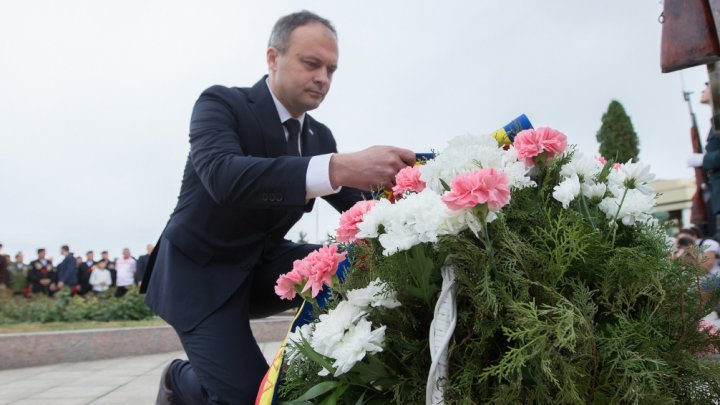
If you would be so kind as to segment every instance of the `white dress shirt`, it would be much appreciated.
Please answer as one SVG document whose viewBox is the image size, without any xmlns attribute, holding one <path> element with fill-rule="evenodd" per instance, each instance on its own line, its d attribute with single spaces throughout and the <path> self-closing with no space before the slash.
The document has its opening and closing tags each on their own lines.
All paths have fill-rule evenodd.
<svg viewBox="0 0 720 405">
<path fill-rule="evenodd" d="M 333 153 L 321 155 L 312 156 L 309 162 L 306 174 L 306 199 L 310 199 L 336 193 L 340 191 L 341 187 L 333 189 L 330 181 L 329 170 L 330 159 Z M 277 99 L 272 90 L 267 79 L 265 80 L 272 97 L 280 118 L 280 122 L 284 123 L 287 119 L 294 118 L 298 119 L 300 123 L 301 135 L 302 133 L 302 127 L 304 124 L 305 112 L 298 117 L 293 117 L 281 102 Z M 300 137 L 298 137 L 298 149 L 302 153 L 302 143 Z M 288 132 L 283 124 L 286 141 L 288 138 Z"/>
</svg>

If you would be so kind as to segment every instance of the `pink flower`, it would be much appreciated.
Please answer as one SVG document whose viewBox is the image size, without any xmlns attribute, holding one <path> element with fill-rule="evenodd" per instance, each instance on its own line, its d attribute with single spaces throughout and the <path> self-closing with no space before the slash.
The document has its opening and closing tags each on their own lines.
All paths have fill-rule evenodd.
<svg viewBox="0 0 720 405">
<path fill-rule="evenodd" d="M 395 177 L 396 184 L 392 189 L 394 196 L 401 196 L 405 191 L 416 192 L 420 192 L 425 189 L 426 183 L 420 179 L 420 171 L 418 170 L 418 166 L 409 166 L 400 170 Z"/>
<path fill-rule="evenodd" d="M 276 282 L 275 291 L 278 296 L 283 299 L 294 299 L 296 292 L 296 286 L 300 285 L 304 282 L 305 284 L 301 292 L 311 289 L 311 297 L 316 297 L 324 285 L 332 286 L 332 280 L 336 273 L 339 263 L 345 259 L 347 252 L 337 253 L 337 245 L 327 245 L 327 244 L 309 254 L 301 260 L 294 260 L 292 271 L 280 276 Z"/>
<path fill-rule="evenodd" d="M 302 282 L 303 278 L 300 273 L 293 270 L 293 271 L 287 273 L 280 276 L 277 280 L 275 288 L 275 292 L 281 299 L 292 300 L 296 295 L 296 286 Z"/>
<path fill-rule="evenodd" d="M 364 214 L 370 211 L 373 206 L 379 201 L 375 200 L 370 200 L 368 201 L 360 201 L 347 211 L 342 214 L 339 221 L 340 223 L 336 231 L 337 237 L 337 241 L 342 242 L 352 242 L 356 240 L 356 235 L 359 231 L 358 224 L 362 222 Z"/>
<path fill-rule="evenodd" d="M 596 160 L 597 160 L 603 165 L 604 165 L 608 162 L 607 161 L 602 155 L 598 156 L 597 155 Z"/>
<path fill-rule="evenodd" d="M 459 175 L 453 180 L 450 192 L 445 194 L 442 199 L 451 210 L 459 210 L 464 208 L 473 207 L 479 204 L 487 203 L 490 209 L 498 209 L 508 203 L 510 197 L 510 193 L 507 175 L 503 172 L 492 168 L 484 168 L 467 173 L 463 173 Z"/>
<path fill-rule="evenodd" d="M 711 323 L 704 320 L 701 320 L 699 324 L 699 330 L 704 331 L 710 335 L 717 335 L 718 331 L 716 327 Z"/>
<path fill-rule="evenodd" d="M 513 145 L 516 148 L 519 158 L 524 159 L 527 166 L 532 166 L 534 163 L 534 158 L 545 152 L 547 158 L 551 158 L 558 154 L 564 152 L 567 146 L 567 139 L 565 135 L 558 131 L 550 128 L 537 128 L 539 129 L 522 130 L 515 138 Z"/>
<path fill-rule="evenodd" d="M 612 169 L 616 170 L 620 170 L 622 169 L 622 165 L 623 164 L 615 162 L 617 163 L 613 163 L 612 168 Z"/>
<path fill-rule="evenodd" d="M 325 245 L 310 254 L 302 260 L 306 264 L 309 271 L 307 282 L 303 288 L 303 292 L 311 288 L 311 295 L 314 299 L 322 288 L 323 284 L 330 286 L 332 285 L 332 277 L 336 274 L 339 263 L 345 259 L 347 252 L 337 253 L 337 245 Z"/>
</svg>

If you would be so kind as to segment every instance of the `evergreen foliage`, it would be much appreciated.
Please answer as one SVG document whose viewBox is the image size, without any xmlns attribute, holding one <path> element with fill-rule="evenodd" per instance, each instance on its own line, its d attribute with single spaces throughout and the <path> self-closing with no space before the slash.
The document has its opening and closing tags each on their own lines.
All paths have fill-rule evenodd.
<svg viewBox="0 0 720 405">
<path fill-rule="evenodd" d="M 631 159 L 638 162 L 639 148 L 639 139 L 634 129 L 630 118 L 621 103 L 616 100 L 612 100 L 609 105 L 607 111 L 603 114 L 601 127 L 595 136 L 600 145 L 600 152 L 602 156 L 620 162 L 626 162 Z"/>
<path fill-rule="evenodd" d="M 294 399 L 291 403 L 348 404 L 425 403 L 425 389 L 431 362 L 428 336 L 435 304 L 442 282 L 441 267 L 453 266 L 457 284 L 457 321 L 448 351 L 449 374 L 443 384 L 446 404 L 670 404 L 720 403 L 720 366 L 706 355 L 720 349 L 720 335 L 699 329 L 700 321 L 720 299 L 720 292 L 702 292 L 701 283 L 705 272 L 692 256 L 674 260 L 663 228 L 641 220 L 630 226 L 618 220 L 619 207 L 612 221 L 597 203 L 581 194 L 566 206 L 554 196 L 564 168 L 573 158 L 573 150 L 535 171 L 537 186 L 514 190 L 509 204 L 477 235 L 470 230 L 440 237 L 438 243 L 423 243 L 385 257 L 377 239 L 362 239 L 347 247 L 352 264 L 329 307 L 335 307 L 348 290 L 364 287 L 379 277 L 395 291 L 402 306 L 371 313 L 372 325 L 386 325 L 384 351 L 363 357 L 348 373 L 333 377 L 322 377 L 317 374 L 331 359 L 319 357 L 307 344 L 301 350 L 307 360 L 291 362 L 281 383 L 280 396 Z M 651 177 L 632 166 L 635 174 L 624 179 L 624 195 Z M 618 175 L 610 161 L 599 169 L 598 181 Z"/>
</svg>

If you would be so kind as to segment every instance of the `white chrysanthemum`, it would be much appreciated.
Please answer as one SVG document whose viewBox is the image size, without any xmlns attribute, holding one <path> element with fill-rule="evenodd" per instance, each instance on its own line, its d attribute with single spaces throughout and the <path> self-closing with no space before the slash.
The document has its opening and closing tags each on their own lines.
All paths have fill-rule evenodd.
<svg viewBox="0 0 720 405">
<path fill-rule="evenodd" d="M 649 184 L 655 178 L 654 174 L 650 172 L 650 166 L 640 163 L 634 163 L 630 160 L 620 168 L 625 175 L 624 185 L 627 187 L 636 189 L 645 194 L 651 195 L 655 192 Z"/>
<path fill-rule="evenodd" d="M 653 218 L 650 213 L 655 205 L 655 194 L 646 194 L 639 190 L 635 189 L 628 189 L 624 200 L 619 196 L 607 197 L 600 202 L 599 207 L 606 215 L 610 219 L 617 217 L 626 225 L 633 225 L 637 223 L 653 223 Z"/>
<path fill-rule="evenodd" d="M 402 305 L 396 298 L 396 292 L 389 289 L 386 283 L 377 278 L 370 282 L 367 287 L 348 291 L 347 294 L 348 301 L 359 307 L 365 307 L 369 306 L 374 307 L 378 307 L 395 308 Z"/>
<path fill-rule="evenodd" d="M 378 238 L 378 228 L 385 223 L 387 219 L 392 216 L 393 205 L 388 199 L 381 199 L 372 207 L 370 211 L 363 215 L 363 220 L 357 225 L 359 230 L 356 237 L 360 239 L 371 238 Z"/>
<path fill-rule="evenodd" d="M 563 204 L 563 208 L 568 208 L 570 202 L 574 200 L 578 196 L 580 192 L 580 184 L 578 176 L 575 173 L 558 184 L 554 189 L 552 196 L 557 200 Z"/>
<path fill-rule="evenodd" d="M 496 141 L 490 136 L 465 135 L 451 140 L 448 147 L 437 155 L 434 159 L 419 167 L 420 177 L 429 188 L 440 194 L 445 191 L 442 185 L 441 180 L 449 184 L 458 174 L 471 171 L 480 168 L 503 168 L 503 150 L 498 146 Z"/>
<path fill-rule="evenodd" d="M 292 363 L 296 358 L 303 359 L 304 357 L 297 347 L 302 345 L 302 338 L 312 345 L 313 327 L 313 323 L 308 323 L 297 328 L 293 331 L 287 334 L 286 357 L 288 363 Z"/>
<path fill-rule="evenodd" d="M 440 195 L 427 188 L 423 192 L 411 194 L 393 204 L 380 202 L 368 213 L 364 217 L 363 223 L 358 226 L 360 230 L 358 238 L 377 237 L 384 249 L 384 255 L 390 255 L 396 252 L 407 250 L 420 243 L 431 242 L 437 242 L 439 235 L 457 234 L 466 228 L 463 213 L 450 210 L 442 200 Z M 381 225 L 385 232 L 378 236 L 378 230 Z"/>
<path fill-rule="evenodd" d="M 360 318 L 368 314 L 362 308 L 358 307 L 347 301 L 342 301 L 333 309 L 327 313 L 319 315 L 312 337 L 311 346 L 317 352 L 325 356 L 331 356 L 337 345 L 340 344 L 345 332 Z"/>
<path fill-rule="evenodd" d="M 603 199 L 607 190 L 607 186 L 603 183 L 596 183 L 586 182 L 581 185 L 581 188 L 584 196 L 591 200 L 598 200 Z"/>
<path fill-rule="evenodd" d="M 577 175 L 581 183 L 593 181 L 603 168 L 603 165 L 596 159 L 585 155 L 578 151 L 574 153 L 571 160 L 562 167 L 560 174 L 564 177 L 570 177 L 573 175 Z"/>
<path fill-rule="evenodd" d="M 515 161 L 504 165 L 503 171 L 507 174 L 511 190 L 517 190 L 529 187 L 534 187 L 538 184 L 528 176 L 528 170 L 523 161 Z M 510 149 L 511 151 L 515 151 L 514 149 Z M 516 159 L 516 152 L 515 157 Z"/>
<path fill-rule="evenodd" d="M 354 365 L 365 357 L 368 353 L 372 354 L 377 353 L 382 351 L 386 326 L 382 326 L 372 331 L 372 325 L 367 319 L 360 319 L 356 324 L 352 325 L 344 336 L 341 342 L 329 356 L 335 359 L 333 366 L 336 370 L 333 376 L 337 377 L 351 370 Z M 329 373 L 324 369 L 318 374 L 323 376 Z"/>
</svg>

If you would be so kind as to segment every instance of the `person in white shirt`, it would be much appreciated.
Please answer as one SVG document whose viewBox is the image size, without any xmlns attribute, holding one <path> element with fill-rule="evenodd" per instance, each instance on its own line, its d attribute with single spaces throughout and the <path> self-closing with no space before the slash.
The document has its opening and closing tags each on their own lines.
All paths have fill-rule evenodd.
<svg viewBox="0 0 720 405">
<path fill-rule="evenodd" d="M 134 279 L 136 271 L 136 259 L 132 257 L 129 248 L 124 248 L 122 253 L 123 257 L 116 260 L 115 264 L 116 272 L 117 272 L 116 289 L 115 297 L 121 297 L 125 295 L 127 291 L 127 287 L 134 284 Z"/>
<path fill-rule="evenodd" d="M 107 291 L 112 283 L 112 279 L 110 271 L 106 267 L 107 263 L 103 260 L 95 264 L 90 275 L 89 282 L 92 286 L 92 291 L 96 294 L 101 293 Z"/>
</svg>

